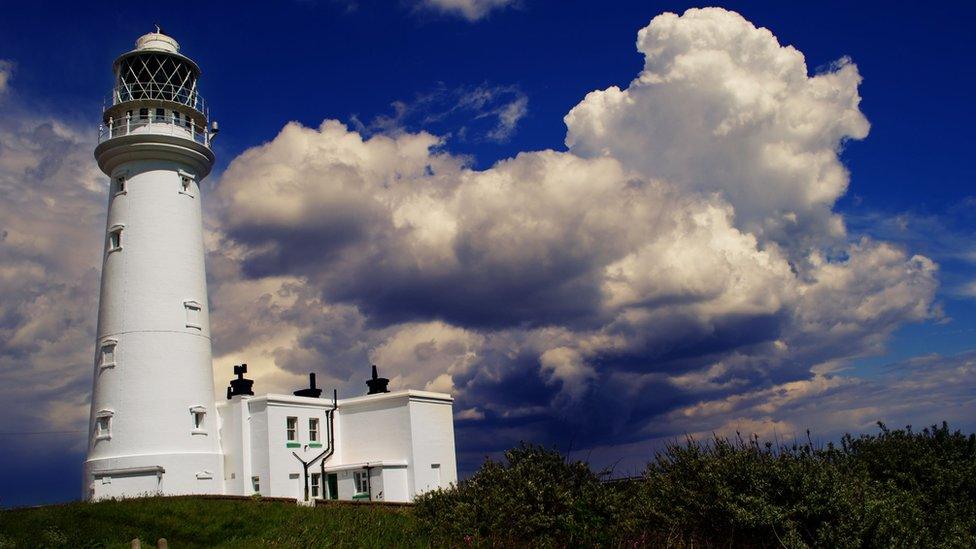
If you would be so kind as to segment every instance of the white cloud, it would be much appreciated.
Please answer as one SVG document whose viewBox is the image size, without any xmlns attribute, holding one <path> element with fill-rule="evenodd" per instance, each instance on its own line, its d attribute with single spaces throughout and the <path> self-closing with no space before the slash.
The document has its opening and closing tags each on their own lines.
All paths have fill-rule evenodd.
<svg viewBox="0 0 976 549">
<path fill-rule="evenodd" d="M 611 156 L 648 177 L 663 178 L 689 191 L 717 192 L 736 209 L 736 226 L 785 245 L 807 245 L 822 235 L 838 237 L 845 233 L 841 219 L 830 211 L 833 204 L 847 189 L 849 175 L 837 155 L 845 139 L 862 139 L 870 126 L 858 108 L 860 75 L 854 63 L 842 58 L 825 73 L 809 76 L 803 54 L 791 46 L 781 46 L 771 31 L 756 27 L 736 13 L 714 8 L 689 10 L 681 16 L 668 13 L 657 16 L 638 35 L 637 47 L 645 57 L 644 69 L 625 90 L 615 87 L 589 93 L 565 118 L 569 130 L 565 141 L 572 152 L 586 157 Z"/>
<path fill-rule="evenodd" d="M 493 11 L 507 7 L 516 4 L 516 0 L 419 0 L 417 6 L 428 9 L 451 15 L 456 15 L 473 22 L 486 17 Z"/>
</svg>

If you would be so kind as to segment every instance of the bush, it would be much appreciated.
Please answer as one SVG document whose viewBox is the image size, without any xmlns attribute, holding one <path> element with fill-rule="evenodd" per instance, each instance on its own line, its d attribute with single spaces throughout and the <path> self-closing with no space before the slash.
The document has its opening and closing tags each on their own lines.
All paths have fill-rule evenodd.
<svg viewBox="0 0 976 549">
<path fill-rule="evenodd" d="M 504 462 L 488 460 L 474 476 L 451 489 L 430 493 L 419 498 L 414 512 L 427 531 L 443 544 L 576 546 L 639 546 L 874 547 L 976 547 L 976 436 L 951 431 L 945 423 L 920 431 L 890 430 L 880 423 L 879 435 L 844 436 L 839 446 L 817 447 L 809 441 L 777 446 L 754 439 L 716 437 L 706 444 L 690 439 L 666 446 L 648 465 L 641 480 L 627 483 L 604 483 L 583 462 L 569 462 L 555 451 L 524 444 L 506 453 Z"/>
<path fill-rule="evenodd" d="M 418 497 L 415 514 L 422 524 L 427 525 L 444 545 L 462 543 L 516 545 L 531 543 L 535 545 L 590 545 L 611 543 L 619 534 L 608 530 L 607 525 L 623 522 L 628 513 L 626 493 L 607 489 L 585 463 L 568 461 L 557 452 L 533 445 L 523 444 L 506 452 L 504 463 L 488 459 L 474 476 L 451 489 L 435 491 Z"/>
</svg>

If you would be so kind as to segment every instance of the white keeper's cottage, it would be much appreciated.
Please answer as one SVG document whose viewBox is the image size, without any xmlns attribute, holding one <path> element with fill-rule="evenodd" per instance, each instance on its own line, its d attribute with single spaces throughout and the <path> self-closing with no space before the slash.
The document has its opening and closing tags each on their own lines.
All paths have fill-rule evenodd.
<svg viewBox="0 0 976 549">
<path fill-rule="evenodd" d="M 215 159 L 210 145 L 218 131 L 197 89 L 200 67 L 179 52 L 177 41 L 159 31 L 138 38 L 135 49 L 120 56 L 114 63 L 115 83 L 110 106 L 105 109 L 95 156 L 102 171 L 111 178 L 95 354 L 88 455 L 84 465 L 84 499 L 92 500 L 148 495 L 215 494 L 282 496 L 301 500 L 322 499 L 411 501 L 417 494 L 457 482 L 451 395 L 411 390 L 388 392 L 386 379 L 378 377 L 374 366 L 366 395 L 340 399 L 316 389 L 314 373 L 307 388 L 287 394 L 254 395 L 252 381 L 245 378 L 246 365 L 236 366 L 224 399 L 215 402 L 202 228 L 201 181 L 210 173 Z"/>
</svg>

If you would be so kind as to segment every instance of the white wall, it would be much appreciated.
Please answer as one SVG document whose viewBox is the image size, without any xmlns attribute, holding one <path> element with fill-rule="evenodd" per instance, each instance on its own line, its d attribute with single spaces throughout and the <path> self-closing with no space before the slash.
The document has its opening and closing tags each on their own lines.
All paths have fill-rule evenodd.
<svg viewBox="0 0 976 549">
<path fill-rule="evenodd" d="M 445 488 L 457 482 L 457 472 L 452 403 L 441 399 L 423 398 L 415 398 L 409 403 L 411 432 L 413 481 L 411 489 L 414 495 L 439 488 Z"/>
</svg>

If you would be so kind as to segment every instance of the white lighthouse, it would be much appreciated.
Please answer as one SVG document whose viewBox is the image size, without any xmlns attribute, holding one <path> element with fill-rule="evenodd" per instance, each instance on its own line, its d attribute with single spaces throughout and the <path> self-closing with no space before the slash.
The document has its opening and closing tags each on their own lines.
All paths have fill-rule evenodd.
<svg viewBox="0 0 976 549">
<path fill-rule="evenodd" d="M 114 62 L 115 82 L 111 104 L 105 111 L 95 156 L 102 171 L 111 178 L 95 353 L 88 454 L 84 466 L 84 498 L 89 500 L 183 494 L 272 495 L 307 500 L 413 501 L 417 494 L 452 485 L 457 479 L 451 395 L 413 390 L 390 391 L 374 365 L 366 396 L 322 398 L 311 374 L 310 385 L 291 394 L 255 395 L 244 364 L 234 367 L 235 376 L 219 404 L 215 403 L 204 256 L 200 181 L 210 173 L 215 158 L 210 146 L 214 132 L 196 85 L 201 71 L 193 61 L 179 53 L 177 41 L 158 31 L 138 38 L 135 48 Z"/>
<path fill-rule="evenodd" d="M 114 63 L 115 82 L 111 104 L 105 111 L 95 156 L 102 171 L 111 178 L 105 239 L 95 357 L 88 454 L 84 469 L 84 498 L 96 499 L 146 494 L 223 493 L 223 466 L 215 407 L 202 225 L 201 183 L 214 164 L 207 110 L 198 92 L 199 66 L 180 52 L 176 40 L 158 31 L 138 38 L 135 49 L 122 55 Z"/>
</svg>

